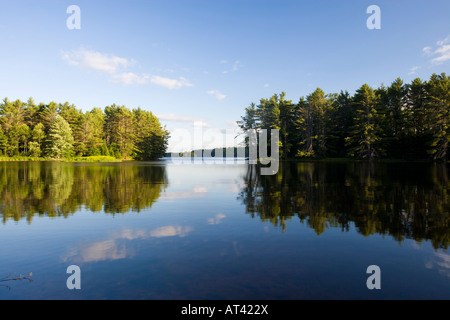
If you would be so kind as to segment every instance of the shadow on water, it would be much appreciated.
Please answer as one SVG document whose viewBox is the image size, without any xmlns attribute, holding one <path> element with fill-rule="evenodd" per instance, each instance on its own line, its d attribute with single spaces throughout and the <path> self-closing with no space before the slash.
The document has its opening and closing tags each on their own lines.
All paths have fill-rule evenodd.
<svg viewBox="0 0 450 320">
<path fill-rule="evenodd" d="M 449 199 L 450 189 L 447 164 L 413 163 L 375 163 L 342 161 L 344 162 L 282 162 L 278 174 L 271 176 L 263 176 L 256 165 L 249 165 L 244 178 L 244 186 L 240 192 L 238 199 L 245 205 L 247 213 L 264 221 L 269 221 L 286 231 L 286 221 L 296 217 L 320 235 L 332 226 L 347 231 L 353 224 L 358 232 L 365 236 L 375 234 L 390 235 L 398 241 L 408 238 L 418 241 L 430 240 L 435 248 L 447 249 L 450 241 L 450 222 Z"/>
</svg>

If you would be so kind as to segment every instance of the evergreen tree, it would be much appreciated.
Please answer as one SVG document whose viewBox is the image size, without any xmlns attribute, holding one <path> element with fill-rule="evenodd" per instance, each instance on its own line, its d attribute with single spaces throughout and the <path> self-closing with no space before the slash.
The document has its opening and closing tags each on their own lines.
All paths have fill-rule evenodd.
<svg viewBox="0 0 450 320">
<path fill-rule="evenodd" d="M 354 157 L 358 157 L 368 159 L 372 159 L 381 155 L 382 151 L 379 147 L 379 142 L 381 139 L 378 113 L 376 108 L 377 103 L 374 90 L 366 84 L 365 84 L 357 90 L 353 100 L 355 111 L 355 115 L 353 120 L 354 124 L 351 130 L 351 135 L 345 139 L 349 148 L 349 156 Z"/>
<path fill-rule="evenodd" d="M 429 152 L 433 157 L 435 159 L 439 159 L 443 160 L 448 158 L 448 152 L 450 137 L 450 131 L 449 127 L 450 123 L 450 78 L 444 72 L 440 75 L 433 74 L 428 82 L 429 102 L 429 108 L 432 119 L 432 127 L 433 138 Z"/>
<path fill-rule="evenodd" d="M 427 108 L 427 93 L 426 89 L 427 85 L 426 82 L 422 82 L 420 78 L 415 78 L 412 83 L 407 86 L 408 88 L 406 96 L 406 103 L 408 107 L 409 113 L 411 114 L 410 119 L 409 127 L 411 132 L 414 136 L 418 136 L 423 135 L 429 132 L 431 123 Z"/>
<path fill-rule="evenodd" d="M 32 141 L 29 143 L 28 154 L 31 156 L 35 158 L 38 158 L 42 153 L 42 151 L 40 145 L 36 141 Z"/>
<path fill-rule="evenodd" d="M 287 158 L 292 156 L 292 152 L 295 142 L 293 139 L 293 132 L 295 129 L 295 107 L 291 100 L 285 100 L 286 93 L 283 91 L 279 98 L 279 107 L 280 113 L 279 117 L 280 129 L 280 146 L 282 151 L 280 156 L 283 158 Z"/>
<path fill-rule="evenodd" d="M 353 124 L 354 113 L 352 107 L 352 98 L 348 92 L 349 91 L 341 91 L 340 93 L 334 96 L 331 109 L 329 134 L 327 147 L 327 154 L 331 157 L 342 157 L 346 156 L 345 138 L 350 135 L 349 131 Z"/>
<path fill-rule="evenodd" d="M 50 125 L 49 132 L 47 136 L 47 155 L 51 157 L 56 159 L 60 159 L 66 157 L 71 156 L 73 151 L 73 146 L 74 138 L 73 140 L 72 130 L 69 124 L 65 119 L 58 115 L 56 115 Z"/>
<path fill-rule="evenodd" d="M 241 129 L 245 135 L 244 140 L 244 146 L 247 148 L 253 147 L 252 143 L 258 143 L 255 141 L 251 141 L 249 136 L 249 132 L 250 130 L 254 130 L 256 131 L 259 126 L 259 118 L 257 106 L 252 102 L 249 107 L 245 108 L 245 115 L 241 117 L 241 120 L 236 122 Z M 254 138 L 257 139 L 257 136 Z"/>
<path fill-rule="evenodd" d="M 158 158 L 163 156 L 168 145 L 169 132 L 161 126 L 160 122 L 151 112 L 140 109 L 131 111 L 124 106 L 111 105 L 105 108 L 105 112 L 99 108 L 95 108 L 85 113 L 68 103 L 58 104 L 52 101 L 48 104 L 41 103 L 37 106 L 32 97 L 25 104 L 19 100 L 12 102 L 6 97 L 0 105 L 0 152 L 8 156 L 20 155 L 37 157 L 43 154 L 56 158 L 64 157 L 74 154 L 81 156 L 112 155 L 121 158 Z M 135 116 L 139 114 L 139 121 L 135 121 Z M 68 131 L 66 124 L 70 127 Z"/>
<path fill-rule="evenodd" d="M 297 124 L 301 131 L 301 138 L 299 142 L 300 147 L 297 153 L 297 156 L 302 157 L 314 157 L 315 155 L 314 149 L 315 131 L 315 121 L 314 112 L 311 104 L 302 97 L 299 102 L 298 107 L 298 111 L 299 115 L 297 120 Z"/>
<path fill-rule="evenodd" d="M 133 115 L 131 111 L 124 106 L 117 106 L 114 104 L 105 108 L 105 132 L 109 145 L 115 144 L 119 148 L 120 158 L 126 159 L 134 156 L 134 143 L 135 135 L 133 123 Z M 112 154 L 118 155 L 115 149 Z"/>
<path fill-rule="evenodd" d="M 299 123 L 301 123 L 303 127 L 302 140 L 300 143 L 302 147 L 298 153 L 298 156 L 313 157 L 322 157 L 326 156 L 327 150 L 327 137 L 331 128 L 329 127 L 332 108 L 332 102 L 321 88 L 317 88 L 314 92 L 307 96 L 305 101 L 304 98 L 299 105 Z"/>
<path fill-rule="evenodd" d="M 6 135 L 5 135 L 3 131 L 2 126 L 0 126 L 0 154 L 2 155 L 6 155 L 8 143 L 8 139 Z"/>
<path fill-rule="evenodd" d="M 143 160 L 156 159 L 164 156 L 165 151 L 167 144 L 168 133 L 161 126 L 157 117 L 153 115 L 153 113 L 138 108 L 133 110 L 135 134 L 135 148 L 136 158 Z"/>
</svg>

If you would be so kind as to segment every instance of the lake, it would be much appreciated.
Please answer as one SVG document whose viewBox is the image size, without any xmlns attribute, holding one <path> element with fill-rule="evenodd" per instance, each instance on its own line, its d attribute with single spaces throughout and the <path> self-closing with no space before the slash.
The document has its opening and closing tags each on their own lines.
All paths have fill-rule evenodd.
<svg viewBox="0 0 450 320">
<path fill-rule="evenodd" d="M 274 299 L 278 300 L 305 299 L 450 299 L 450 188 L 448 168 L 445 164 L 391 162 L 371 163 L 351 161 L 305 162 L 281 162 L 278 174 L 270 176 L 261 175 L 259 166 L 240 161 L 214 164 L 178 163 L 165 159 L 151 162 L 93 163 L 34 162 L 0 162 L 0 281 L 31 273 L 31 280 L 12 280 L 0 282 L 0 299 Z M 79 267 L 81 289 L 69 290 L 67 268 L 73 264 Z M 367 268 L 373 265 L 380 267 L 376 279 L 381 289 L 369 289 Z"/>
</svg>

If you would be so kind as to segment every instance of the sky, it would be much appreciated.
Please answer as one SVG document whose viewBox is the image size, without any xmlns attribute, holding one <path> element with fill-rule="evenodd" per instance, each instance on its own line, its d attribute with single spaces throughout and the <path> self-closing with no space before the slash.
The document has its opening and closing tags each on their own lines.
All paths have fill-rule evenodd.
<svg viewBox="0 0 450 320">
<path fill-rule="evenodd" d="M 234 144 L 236 123 L 250 104 L 284 91 L 288 99 L 294 102 L 320 88 L 328 94 L 348 90 L 352 95 L 364 82 L 375 88 L 383 84 L 390 85 L 398 76 L 407 84 L 417 77 L 427 81 L 432 73 L 450 72 L 450 0 L 370 0 L 317 0 L 313 1 L 261 0 L 130 0 L 126 1 L 110 0 L 28 0 L 0 1 L 0 36 L 2 45 L 0 52 L 0 96 L 26 101 L 32 96 L 36 103 L 68 102 L 85 111 L 114 104 L 152 111 L 171 133 L 169 151 Z M 368 28 L 367 21 L 377 17 L 380 29 Z M 372 4 L 379 7 L 379 15 L 367 10 Z M 68 10 L 72 4 L 80 11 Z"/>
</svg>

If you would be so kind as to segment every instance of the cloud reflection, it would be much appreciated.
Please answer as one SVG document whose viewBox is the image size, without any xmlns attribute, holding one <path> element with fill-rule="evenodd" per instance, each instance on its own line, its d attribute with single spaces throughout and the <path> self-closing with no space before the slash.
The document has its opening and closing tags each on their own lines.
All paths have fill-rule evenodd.
<svg viewBox="0 0 450 320">
<path fill-rule="evenodd" d="M 177 236 L 180 237 L 185 237 L 194 229 L 190 226 L 168 225 L 169 226 L 164 226 L 148 231 L 144 229 L 134 229 L 126 228 L 120 231 L 112 233 L 111 236 L 106 239 L 89 243 L 85 243 L 77 247 L 70 249 L 65 256 L 61 257 L 63 261 L 70 261 L 75 263 L 107 261 L 119 260 L 132 257 L 135 253 L 132 247 L 130 247 L 130 241 L 138 239 L 160 238 Z"/>
<path fill-rule="evenodd" d="M 186 236 L 192 229 L 191 227 L 187 227 L 168 225 L 170 226 L 166 226 L 158 228 L 154 230 L 150 231 L 150 236 L 158 238 L 165 237 L 177 236 L 182 237 Z"/>
<path fill-rule="evenodd" d="M 212 225 L 216 225 L 221 223 L 224 218 L 226 218 L 226 215 L 225 215 L 221 213 L 217 214 L 214 218 L 208 218 L 208 224 Z"/>
<path fill-rule="evenodd" d="M 448 254 L 441 252 L 435 252 L 434 259 L 426 263 L 425 266 L 428 269 L 435 269 L 442 275 L 444 275 L 450 278 L 450 254 Z"/>
<path fill-rule="evenodd" d="M 181 199 L 200 198 L 205 197 L 205 193 L 203 192 L 193 191 L 195 192 L 167 192 L 161 193 L 160 199 L 174 200 Z"/>
</svg>

